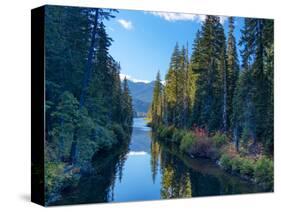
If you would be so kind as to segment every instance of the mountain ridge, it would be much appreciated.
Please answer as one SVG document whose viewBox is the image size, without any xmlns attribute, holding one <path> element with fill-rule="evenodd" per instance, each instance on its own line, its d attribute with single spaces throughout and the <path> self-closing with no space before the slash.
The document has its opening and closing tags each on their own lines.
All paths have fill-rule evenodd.
<svg viewBox="0 0 281 212">
<path fill-rule="evenodd" d="M 129 79 L 127 79 L 128 85 L 129 88 L 131 93 L 133 104 L 133 108 L 135 112 L 135 116 L 146 116 L 147 113 L 149 109 L 150 104 L 151 104 L 154 86 L 155 81 L 147 82 L 135 82 Z"/>
</svg>

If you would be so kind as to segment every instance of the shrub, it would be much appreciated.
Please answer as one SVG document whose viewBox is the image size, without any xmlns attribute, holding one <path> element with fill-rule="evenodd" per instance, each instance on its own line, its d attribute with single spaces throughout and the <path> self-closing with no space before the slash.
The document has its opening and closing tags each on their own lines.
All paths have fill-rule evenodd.
<svg viewBox="0 0 281 212">
<path fill-rule="evenodd" d="M 232 165 L 232 172 L 234 172 L 240 174 L 241 169 L 243 165 L 243 159 L 240 157 L 238 156 L 233 158 L 231 163 Z"/>
<path fill-rule="evenodd" d="M 243 158 L 239 156 L 232 157 L 226 154 L 223 154 L 220 159 L 220 163 L 223 168 L 224 169 L 230 172 L 232 172 L 243 175 L 243 176 L 252 177 L 253 177 L 254 170 L 255 168 L 255 164 L 253 160 L 247 158 Z"/>
<path fill-rule="evenodd" d="M 45 183 L 46 199 L 51 195 L 51 193 L 57 192 L 61 187 L 64 180 L 64 176 L 63 173 L 64 167 L 63 163 L 50 162 L 46 162 L 45 165 Z"/>
<path fill-rule="evenodd" d="M 120 142 L 124 142 L 125 139 L 126 141 L 126 134 L 123 129 L 119 124 L 113 124 L 111 128 L 115 135 L 119 143 Z"/>
<path fill-rule="evenodd" d="M 207 137 L 199 137 L 201 138 L 197 138 L 196 141 L 192 147 L 190 152 L 191 152 L 192 155 L 196 155 L 198 157 L 214 159 L 217 159 L 218 155 L 218 152 L 213 143 L 212 140 Z"/>
<path fill-rule="evenodd" d="M 185 135 L 185 131 L 183 130 L 182 130 L 178 129 L 180 130 L 175 130 L 172 137 L 172 141 L 179 144 L 184 136 Z"/>
<path fill-rule="evenodd" d="M 220 147 L 226 144 L 227 142 L 227 136 L 224 134 L 217 132 L 212 138 L 213 142 L 215 143 L 216 147 Z"/>
<path fill-rule="evenodd" d="M 256 166 L 254 172 L 254 177 L 256 182 L 263 185 L 268 188 L 272 189 L 273 185 L 273 177 L 274 179 L 273 172 L 273 161 L 265 157 L 263 157 L 257 161 Z"/>
<path fill-rule="evenodd" d="M 180 150 L 191 155 L 198 157 L 214 159 L 217 159 L 218 155 L 218 152 L 215 147 L 211 139 L 210 139 L 206 136 L 198 136 L 194 133 L 190 132 L 187 133 L 186 132 L 181 141 L 180 148 Z"/>
<path fill-rule="evenodd" d="M 159 125 L 156 129 L 157 129 L 156 133 L 157 131 L 157 135 L 160 135 L 162 132 L 164 128 L 163 125 Z"/>
<path fill-rule="evenodd" d="M 230 158 L 227 154 L 223 154 L 220 159 L 220 164 L 224 170 L 229 171 L 229 172 L 232 171 L 232 161 L 231 156 Z"/>
<path fill-rule="evenodd" d="M 159 135 L 160 138 L 164 140 L 171 140 L 175 129 L 173 129 L 175 128 L 171 126 L 169 127 L 164 127 L 161 131 Z"/>
<path fill-rule="evenodd" d="M 94 134 L 94 138 L 95 142 L 97 145 L 98 150 L 103 150 L 110 149 L 114 143 L 115 144 L 117 141 L 118 140 L 113 138 L 115 138 L 113 131 L 107 129 L 99 125 L 96 125 L 95 127 Z"/>
<path fill-rule="evenodd" d="M 240 169 L 240 173 L 245 176 L 251 177 L 252 179 L 254 172 L 255 168 L 255 164 L 253 160 L 245 158 L 243 160 L 241 157 L 242 163 Z"/>
<path fill-rule="evenodd" d="M 190 151 L 191 147 L 195 144 L 196 140 L 196 139 L 195 135 L 191 132 L 187 132 L 182 138 L 180 145 L 180 150 L 187 153 L 188 152 Z"/>
</svg>

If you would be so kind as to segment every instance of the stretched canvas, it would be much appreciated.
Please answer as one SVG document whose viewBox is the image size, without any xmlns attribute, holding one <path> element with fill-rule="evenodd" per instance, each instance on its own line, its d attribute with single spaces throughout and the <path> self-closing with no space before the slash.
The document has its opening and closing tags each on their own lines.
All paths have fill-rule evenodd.
<svg viewBox="0 0 281 212">
<path fill-rule="evenodd" d="M 190 14 L 180 13 L 46 5 L 32 10 L 31 14 L 32 28 L 32 201 L 45 206 L 91 203 L 119 202 L 153 200 L 267 192 L 273 192 L 273 156 L 274 150 L 273 133 L 274 101 L 273 97 L 274 53 L 274 21 L 269 19 Z"/>
</svg>

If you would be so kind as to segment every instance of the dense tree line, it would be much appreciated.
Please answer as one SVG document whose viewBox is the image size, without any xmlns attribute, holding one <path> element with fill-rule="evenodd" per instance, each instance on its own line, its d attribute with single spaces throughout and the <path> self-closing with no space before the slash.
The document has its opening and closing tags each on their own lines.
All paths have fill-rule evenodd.
<svg viewBox="0 0 281 212">
<path fill-rule="evenodd" d="M 201 128 L 209 134 L 217 132 L 226 133 L 236 145 L 238 151 L 240 141 L 247 142 L 252 139 L 253 144 L 261 144 L 269 154 L 273 154 L 273 57 L 274 53 L 273 44 L 273 20 L 259 19 L 244 18 L 244 26 L 241 31 L 242 35 L 238 43 L 241 47 L 241 65 L 238 58 L 237 45 L 234 33 L 235 26 L 233 17 L 229 17 L 228 22 L 228 34 L 226 38 L 225 31 L 219 17 L 215 16 L 207 16 L 201 27 L 198 31 L 195 38 L 190 59 L 188 57 L 187 47 L 180 48 L 177 43 L 172 54 L 169 68 L 165 78 L 165 83 L 162 84 L 159 72 L 158 72 L 154 89 L 154 93 L 150 111 L 151 122 L 153 127 L 162 126 L 173 126 L 177 128 L 191 130 L 195 128 Z"/>
<path fill-rule="evenodd" d="M 113 59 L 109 53 L 109 48 L 113 40 L 107 35 L 104 20 L 114 18 L 115 10 L 108 10 L 95 8 L 51 7 L 46 6 L 46 53 L 46 103 L 45 107 L 46 113 L 46 162 L 68 162 L 74 164 L 82 163 L 86 161 L 90 161 L 93 155 L 98 151 L 110 149 L 113 145 L 128 139 L 131 130 L 132 120 L 132 101 L 126 80 L 122 85 L 119 76 L 121 65 Z"/>
</svg>

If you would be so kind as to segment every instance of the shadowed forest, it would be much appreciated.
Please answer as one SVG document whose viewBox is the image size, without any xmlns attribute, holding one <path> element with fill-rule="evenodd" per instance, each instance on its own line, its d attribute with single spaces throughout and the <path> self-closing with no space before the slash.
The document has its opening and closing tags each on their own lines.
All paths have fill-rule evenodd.
<svg viewBox="0 0 281 212">
<path fill-rule="evenodd" d="M 45 161 L 47 202 L 52 192 L 59 188 L 68 174 L 72 175 L 73 172 L 90 172 L 89 167 L 92 157 L 102 151 L 107 151 L 120 143 L 129 142 L 132 124 L 133 113 L 130 94 L 126 80 L 121 84 L 119 75 L 121 67 L 111 56 L 108 51 L 112 41 L 107 35 L 103 21 L 113 18 L 117 11 L 99 9 L 46 6 L 46 84 L 46 103 L 45 107 L 46 113 L 46 146 Z"/>
</svg>

